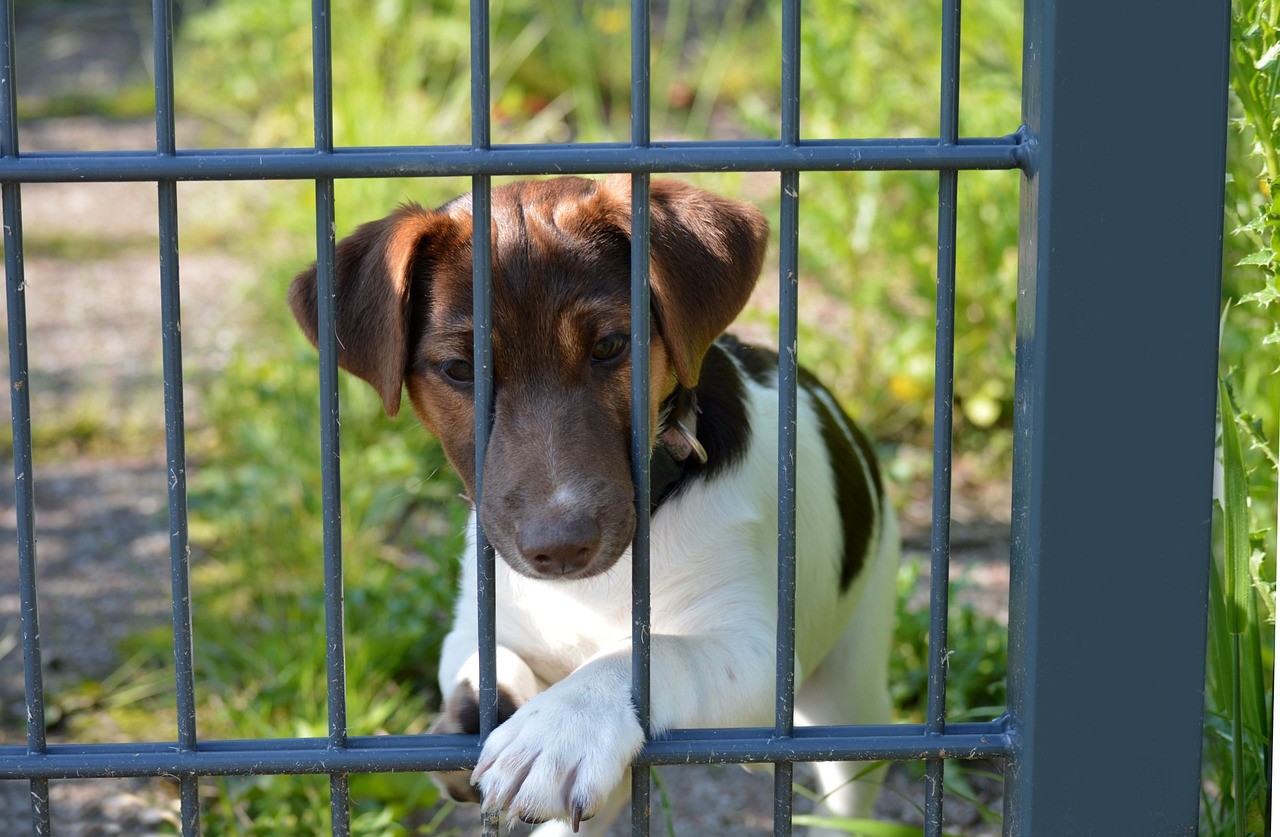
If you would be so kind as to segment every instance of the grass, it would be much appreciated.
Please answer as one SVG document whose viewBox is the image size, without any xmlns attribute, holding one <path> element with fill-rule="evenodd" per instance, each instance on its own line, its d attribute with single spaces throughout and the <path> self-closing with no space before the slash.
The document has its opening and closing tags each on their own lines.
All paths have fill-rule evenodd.
<svg viewBox="0 0 1280 837">
<path fill-rule="evenodd" d="M 1233 130 L 1229 136 L 1227 220 L 1232 231 L 1225 243 L 1224 293 L 1227 297 L 1221 348 L 1224 380 L 1219 393 L 1220 469 L 1215 546 L 1211 560 L 1201 834 L 1238 837 L 1268 833 L 1273 793 L 1271 762 L 1275 641 L 1276 533 L 1280 525 L 1277 495 L 1277 411 L 1280 407 L 1279 342 L 1277 276 L 1280 271 L 1280 75 L 1280 1 L 1244 0 L 1233 4 L 1231 66 Z"/>
<path fill-rule="evenodd" d="M 309 183 L 280 183 L 245 209 L 259 233 L 237 244 L 262 264 L 260 327 L 203 396 L 206 426 L 192 437 L 191 517 L 199 721 L 203 737 L 295 736 L 325 733 L 316 359 L 284 311 L 283 286 L 313 255 L 314 207 Z M 842 402 L 883 442 L 887 468 L 913 500 L 927 493 L 933 375 L 933 311 L 937 175 L 926 173 L 822 173 L 802 176 L 800 360 L 834 386 Z M 434 661 L 447 625 L 464 507 L 438 446 L 406 417 L 392 425 L 365 385 L 343 378 L 343 507 L 350 717 L 354 734 L 422 731 L 435 704 Z M 1276 507 L 1274 469 L 1251 439 L 1275 439 L 1280 389 L 1274 371 L 1275 284 L 1274 127 L 1275 61 L 1256 68 L 1274 40 L 1276 0 L 1237 3 L 1236 129 L 1231 136 L 1226 285 L 1227 312 L 1221 350 L 1244 415 L 1239 457 L 1255 515 Z M 467 20 L 446 0 L 334 0 L 335 140 L 342 145 L 452 143 L 470 139 Z M 627 16 L 622 0 L 594 3 L 586 16 L 568 1 L 498 0 L 492 8 L 494 139 L 503 142 L 625 139 L 628 135 Z M 804 5 L 802 75 L 805 136 L 931 136 L 937 132 L 939 2 L 813 0 Z M 312 142 L 309 3 L 222 0 L 187 15 L 178 45 L 178 110 L 201 125 L 208 145 L 306 146 Z M 960 176 L 956 398 L 956 450 L 984 482 L 1007 481 L 1011 448 L 1018 177 L 1010 172 L 965 172 Z M 778 122 L 776 5 L 728 0 L 715 4 L 673 2 L 658 9 L 653 58 L 654 137 L 773 136 Z M 1235 834 L 1270 791 L 1258 782 L 1260 707 L 1270 706 L 1269 682 L 1241 691 L 1271 669 L 1272 645 L 1251 590 L 1274 585 L 1275 530 L 1249 540 L 1247 583 L 1240 578 L 1239 491 L 1223 510 L 1237 536 L 1215 565 L 1205 760 L 1205 826 L 1211 833 Z M 1021 4 L 1000 0 L 964 8 L 962 134 L 1004 135 L 1020 122 Z M 208 783 L 204 816 L 210 833 L 312 833 L 327 829 L 327 783 L 314 777 L 256 777 Z M 115 682 L 89 685 L 65 710 L 76 731 L 170 725 L 171 639 L 167 628 L 135 637 L 124 650 L 133 692 Z M 1005 627 L 970 605 L 952 607 L 949 705 L 954 719 L 993 717 L 1004 708 Z M 892 692 L 901 720 L 919 720 L 927 666 L 927 612 L 913 598 L 922 564 L 908 560 L 901 574 Z M 353 777 L 355 834 L 406 834 L 437 798 L 422 776 Z M 339 181 L 336 224 L 340 235 L 409 197 L 432 206 L 470 187 L 465 179 Z M 777 222 L 777 179 L 747 174 L 689 177 L 700 185 L 757 200 Z M 768 272 L 744 322 L 752 334 L 776 329 L 776 295 Z M 948 769 L 949 791 L 965 794 L 963 771 Z M 110 431 L 89 426 L 86 445 Z"/>
<path fill-rule="evenodd" d="M 1207 673 L 1206 744 L 1209 780 L 1219 793 L 1212 796 L 1206 791 L 1202 809 L 1207 832 L 1214 834 L 1264 834 L 1267 828 L 1270 799 L 1270 772 L 1271 714 L 1267 692 L 1270 682 L 1269 670 L 1274 664 L 1274 646 L 1268 648 L 1268 634 L 1274 634 L 1274 592 L 1259 577 L 1258 564 L 1264 556 L 1255 548 L 1259 539 L 1251 535 L 1248 490 L 1237 411 L 1226 383 L 1220 386 L 1221 458 L 1223 490 L 1219 511 L 1221 516 L 1222 548 L 1211 564 L 1211 586 L 1209 620 L 1210 642 Z M 1268 627 L 1260 609 L 1259 592 L 1269 596 L 1272 627 Z"/>
</svg>

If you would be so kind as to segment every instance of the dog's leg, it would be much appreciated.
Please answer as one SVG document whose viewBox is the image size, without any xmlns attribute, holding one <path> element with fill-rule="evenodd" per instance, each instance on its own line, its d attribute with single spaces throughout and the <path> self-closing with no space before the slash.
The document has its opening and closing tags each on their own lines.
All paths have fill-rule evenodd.
<svg viewBox="0 0 1280 837">
<path fill-rule="evenodd" d="M 524 818 L 578 820 L 602 810 L 645 740 L 630 699 L 630 642 L 626 642 L 593 658 L 566 678 L 530 699 L 514 716 L 488 738 L 473 778 L 480 782 L 486 807 Z M 655 735 L 671 728 L 763 724 L 770 716 L 773 699 L 774 626 L 765 601 L 750 610 L 752 618 L 725 627 L 722 613 L 720 631 L 689 635 L 653 635 L 652 640 L 652 725 Z"/>
<path fill-rule="evenodd" d="M 888 665 L 896 603 L 896 578 L 900 548 L 896 523 L 890 513 L 886 521 L 886 531 L 853 617 L 823 662 L 808 677 L 795 698 L 798 725 L 882 724 L 891 722 L 891 705 L 888 690 Z M 814 764 L 822 803 L 814 813 L 821 816 L 869 818 L 885 773 L 883 766 L 867 774 L 864 762 L 826 762 Z M 811 837 L 846 833 L 815 828 L 808 830 Z"/>
<path fill-rule="evenodd" d="M 475 640 L 464 631 L 454 631 L 447 638 L 443 649 L 440 676 L 444 705 L 428 732 L 432 734 L 479 734 L 479 729 L 479 653 L 467 649 L 475 647 Z M 498 693 L 496 722 L 500 725 L 510 718 L 528 699 L 541 690 L 539 681 L 523 660 L 507 648 L 499 646 L 496 654 Z M 458 802 L 481 802 L 481 793 L 469 783 L 471 770 L 431 773 L 433 780 L 449 797 Z"/>
</svg>

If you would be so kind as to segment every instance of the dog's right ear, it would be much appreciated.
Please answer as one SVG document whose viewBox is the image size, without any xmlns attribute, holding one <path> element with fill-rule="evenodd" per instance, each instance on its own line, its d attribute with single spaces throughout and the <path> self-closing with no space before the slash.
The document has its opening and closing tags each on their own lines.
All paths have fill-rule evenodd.
<svg viewBox="0 0 1280 837">
<path fill-rule="evenodd" d="M 384 219 L 364 224 L 336 245 L 336 323 L 339 365 L 371 384 L 381 397 L 387 414 L 394 417 L 399 410 L 403 380 L 408 359 L 411 298 L 425 290 L 431 251 L 454 231 L 455 223 L 447 214 L 428 211 L 415 204 L 407 204 Z M 317 268 L 314 263 L 293 280 L 288 297 L 294 315 L 312 344 L 317 344 Z"/>
</svg>

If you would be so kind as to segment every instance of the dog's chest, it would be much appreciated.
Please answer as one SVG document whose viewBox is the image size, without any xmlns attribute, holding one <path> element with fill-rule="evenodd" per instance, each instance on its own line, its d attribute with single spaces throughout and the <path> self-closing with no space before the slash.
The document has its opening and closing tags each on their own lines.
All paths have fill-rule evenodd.
<svg viewBox="0 0 1280 837">
<path fill-rule="evenodd" d="M 557 682 L 597 653 L 627 643 L 631 635 L 629 567 L 616 566 L 605 576 L 583 582 L 562 585 L 533 580 L 517 575 L 501 564 L 499 557 L 498 586 L 498 641 L 521 656 L 541 679 L 548 683 Z"/>
</svg>

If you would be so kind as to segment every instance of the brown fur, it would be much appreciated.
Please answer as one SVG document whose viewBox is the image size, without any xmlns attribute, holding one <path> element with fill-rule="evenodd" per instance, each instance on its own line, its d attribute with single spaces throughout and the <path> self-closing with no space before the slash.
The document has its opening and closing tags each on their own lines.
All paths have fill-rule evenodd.
<svg viewBox="0 0 1280 837">
<path fill-rule="evenodd" d="M 479 513 L 491 541 L 516 570 L 535 576 L 544 573 L 522 557 L 521 534 L 571 513 L 591 520 L 600 532 L 582 566 L 561 567 L 566 576 L 583 577 L 607 570 L 630 542 L 634 527 L 633 494 L 629 470 L 630 350 L 615 363 L 592 363 L 592 347 L 609 335 L 629 333 L 630 177 L 614 176 L 603 181 L 569 178 L 514 183 L 492 191 L 493 307 L 495 410 Z M 411 205 L 359 228 L 337 248 L 337 330 L 340 365 L 375 386 L 391 416 L 398 411 L 403 380 L 417 417 L 436 435 L 474 497 L 475 487 L 472 389 L 450 381 L 442 370 L 451 360 L 472 361 L 472 278 L 470 198 L 465 196 L 433 212 Z M 655 319 L 651 356 L 651 424 L 656 430 L 658 406 L 678 383 L 695 386 L 706 350 L 742 308 L 757 278 L 768 229 L 758 209 L 672 181 L 654 180 L 651 191 L 651 280 Z M 294 279 L 289 301 L 307 336 L 316 341 L 316 273 L 314 265 Z M 578 504 L 568 512 L 552 500 L 558 490 L 570 490 Z"/>
</svg>

